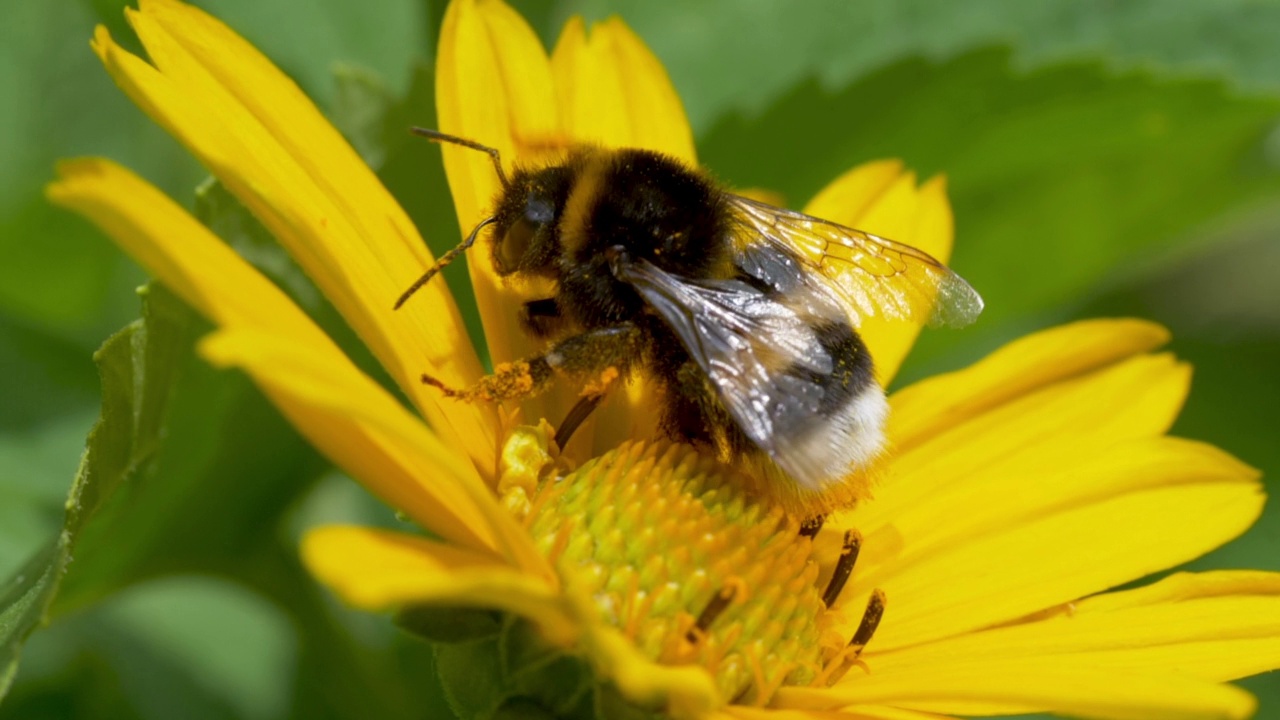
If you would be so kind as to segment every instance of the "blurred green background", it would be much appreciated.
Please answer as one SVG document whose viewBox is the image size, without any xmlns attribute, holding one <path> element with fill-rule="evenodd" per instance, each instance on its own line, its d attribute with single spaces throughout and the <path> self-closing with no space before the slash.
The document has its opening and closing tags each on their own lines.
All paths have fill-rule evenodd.
<svg viewBox="0 0 1280 720">
<path fill-rule="evenodd" d="M 395 518 L 314 454 L 241 377 L 213 371 L 191 356 L 191 341 L 208 329 L 159 288 L 135 295 L 146 276 L 85 222 L 48 206 L 40 193 L 59 157 L 102 154 L 130 166 L 191 208 L 349 342 L 326 304 L 233 201 L 205 180 L 199 166 L 116 90 L 87 47 L 97 22 L 133 47 L 119 0 L 54 0 L 0 5 L 0 496 L 0 578 L 9 578 L 0 615 L 0 687 L 12 681 L 0 718 L 447 718 L 429 649 L 372 618 L 340 609 L 300 571 L 294 548 L 300 529 L 330 518 L 394 524 Z M 957 218 L 956 269 L 984 293 L 989 309 L 967 332 L 926 332 L 899 383 L 963 364 L 1028 331 L 1077 318 L 1131 313 L 1163 322 L 1176 334 L 1173 349 L 1196 366 L 1194 390 L 1174 433 L 1214 442 L 1263 470 L 1274 488 L 1280 466 L 1280 3 L 1242 0 L 889 2 L 704 0 L 682 3 L 535 0 L 515 3 L 550 45 L 567 16 L 621 14 L 662 58 L 687 106 L 704 164 L 731 185 L 775 188 L 797 206 L 842 170 L 869 159 L 899 156 L 923 175 L 947 173 Z M 433 124 L 431 64 L 443 3 L 419 0 L 208 1 L 199 3 L 227 21 L 295 77 L 374 165 L 438 250 L 458 235 L 435 147 L 406 137 L 406 126 Z M 1273 504 L 1244 538 L 1192 564 L 1194 568 L 1280 568 L 1280 513 Z M 108 415 L 63 535 L 66 495 L 103 398 L 94 351 L 145 311 L 146 319 L 102 350 Z M 1260 718 L 1280 718 L 1280 675 L 1243 681 L 1261 700 Z M 54 621 L 21 646 L 19 640 L 47 601 Z"/>
</svg>

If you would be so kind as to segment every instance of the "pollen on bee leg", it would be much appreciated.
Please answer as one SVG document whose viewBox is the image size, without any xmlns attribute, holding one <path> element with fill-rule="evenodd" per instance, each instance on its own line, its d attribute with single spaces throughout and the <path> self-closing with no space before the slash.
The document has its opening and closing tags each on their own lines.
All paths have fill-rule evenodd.
<svg viewBox="0 0 1280 720">
<path fill-rule="evenodd" d="M 534 368 L 529 362 L 523 360 L 512 363 L 501 363 L 496 366 L 493 374 L 483 377 L 470 388 L 463 390 L 453 388 L 431 375 L 424 373 L 419 377 L 423 383 L 441 390 L 446 397 L 453 398 L 468 402 L 480 401 L 487 402 L 495 402 L 526 397 L 538 390 L 539 378 L 535 377 Z"/>
<path fill-rule="evenodd" d="M 822 598 L 824 605 L 829 608 L 835 603 L 846 584 L 850 576 L 858 558 L 862 542 L 862 535 L 855 530 L 845 532 L 841 554 L 836 565 L 832 576 L 827 585 Z"/>
<path fill-rule="evenodd" d="M 446 384 L 433 376 L 423 372 L 420 376 L 420 381 L 424 384 L 439 389 L 446 397 L 455 398 L 462 398 L 466 396 L 466 391 L 457 390 Z"/>
<path fill-rule="evenodd" d="M 620 376 L 619 370 L 613 366 L 609 366 L 602 371 L 595 377 L 586 383 L 580 393 L 580 397 L 590 397 L 601 396 L 607 393 Z"/>
</svg>

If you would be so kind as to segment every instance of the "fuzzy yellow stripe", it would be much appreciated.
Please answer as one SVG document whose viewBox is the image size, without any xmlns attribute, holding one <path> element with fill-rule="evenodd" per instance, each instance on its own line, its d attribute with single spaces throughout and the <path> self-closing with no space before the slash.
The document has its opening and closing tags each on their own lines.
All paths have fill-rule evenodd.
<svg viewBox="0 0 1280 720">
<path fill-rule="evenodd" d="M 1184 677 L 1118 673 L 1092 668 L 1085 659 L 1054 658 L 1033 660 L 1000 658 L 984 662 L 960 663 L 901 672 L 878 672 L 870 660 L 870 675 L 856 669 L 839 684 L 831 689 L 782 688 L 775 698 L 775 706 L 821 709 L 867 703 L 888 705 L 931 712 L 962 714 L 1008 714 L 1046 711 L 1079 717 L 1126 720 L 1235 720 L 1249 717 L 1257 706 L 1252 696 L 1236 688 Z"/>
<path fill-rule="evenodd" d="M 566 136 L 575 143 L 590 143 L 612 148 L 640 148 L 663 152 L 696 168 L 697 160 L 691 130 L 681 101 L 661 63 L 619 17 L 595 24 L 588 33 L 582 18 L 574 16 L 565 26 L 550 58 Z M 616 390 L 577 433 L 573 449 L 589 448 L 581 456 L 599 455 L 628 438 L 652 437 L 659 422 L 656 389 L 640 377 Z"/>
<path fill-rule="evenodd" d="M 285 346 L 326 372 L 324 392 L 342 394 L 347 404 L 366 416 L 386 415 L 401 423 L 406 411 L 380 387 L 361 373 L 314 323 L 270 282 L 157 189 L 123 168 L 107 160 L 89 159 L 61 164 L 59 181 L 47 188 L 51 200 L 87 216 L 157 277 L 208 318 L 221 326 L 249 331 Z M 320 416 L 288 394 L 276 393 L 267 379 L 272 368 L 250 367 L 258 382 L 304 435 L 346 471 L 432 529 L 468 547 L 497 553 L 497 535 L 463 489 L 466 484 L 484 490 L 473 468 L 415 420 L 420 445 L 405 446 L 346 416 Z"/>
<path fill-rule="evenodd" d="M 551 56 L 551 65 L 562 110 L 565 132 L 576 142 L 587 142 L 615 148 L 641 148 L 666 153 L 694 167 L 697 162 L 692 133 L 682 104 L 663 66 L 638 36 L 618 17 L 594 24 L 589 34 L 581 17 L 574 16 L 565 26 Z"/>
<path fill-rule="evenodd" d="M 803 212 L 921 249 L 945 264 L 950 258 L 954 236 L 954 221 L 943 177 L 935 177 L 918 188 L 914 173 L 906 171 L 899 161 L 889 160 L 864 164 L 847 172 L 833 181 L 806 205 Z M 862 319 L 858 330 L 867 345 L 875 364 L 877 377 L 886 386 L 890 383 L 915 340 L 926 318 L 913 322 L 873 317 Z"/>
<path fill-rule="evenodd" d="M 900 453 L 971 417 L 988 411 L 1040 388 L 1114 363 L 1124 358 L 1151 350 L 1168 342 L 1169 334 L 1163 327 L 1147 321 L 1135 319 L 1097 319 L 1077 322 L 1034 333 L 1009 343 L 968 368 L 921 381 L 893 394 L 889 429 L 896 451 Z"/>
<path fill-rule="evenodd" d="M 396 313 L 390 310 L 396 297 L 429 262 L 429 254 L 399 208 L 337 134 L 291 82 L 226 27 L 194 8 L 165 0 L 159 0 L 127 14 L 157 67 L 147 64 L 123 50 L 99 27 L 93 46 L 116 81 L 134 101 L 193 152 L 285 245 L 431 422 L 486 473 L 492 472 L 494 418 L 486 409 L 441 402 L 438 393 L 417 381 L 423 371 L 462 385 L 479 374 L 479 365 L 443 283 L 429 290 L 420 303 Z"/>
<path fill-rule="evenodd" d="M 579 631 L 566 613 L 556 590 L 539 578 L 513 570 L 490 559 L 430 540 L 401 533 L 354 526 L 328 526 L 309 531 L 302 539 L 301 554 L 309 570 L 348 603 L 367 610 L 383 610 L 411 604 L 431 604 L 503 610 L 533 620 L 553 641 L 569 644 Z"/>
</svg>

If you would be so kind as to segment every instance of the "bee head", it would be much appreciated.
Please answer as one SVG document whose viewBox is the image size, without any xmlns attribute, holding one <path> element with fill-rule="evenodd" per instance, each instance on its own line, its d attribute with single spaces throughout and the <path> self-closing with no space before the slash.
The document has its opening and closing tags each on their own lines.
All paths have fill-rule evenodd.
<svg viewBox="0 0 1280 720">
<path fill-rule="evenodd" d="M 505 185 L 497 204 L 493 234 L 493 263 L 499 275 L 506 276 L 518 272 L 545 274 L 553 273 L 553 264 L 560 247 L 559 224 L 572 184 L 571 174 L 562 166 L 554 166 L 532 171 L 517 171 L 509 183 Z"/>
</svg>

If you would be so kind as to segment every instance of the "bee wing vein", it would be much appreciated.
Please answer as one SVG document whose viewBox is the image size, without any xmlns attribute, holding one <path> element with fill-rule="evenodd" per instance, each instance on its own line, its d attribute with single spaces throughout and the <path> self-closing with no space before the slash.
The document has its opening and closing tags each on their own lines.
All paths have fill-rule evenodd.
<svg viewBox="0 0 1280 720">
<path fill-rule="evenodd" d="M 833 361 L 808 323 L 795 311 L 745 283 L 733 280 L 692 280 L 671 275 L 644 260 L 636 260 L 618 276 L 631 284 L 675 333 L 692 358 L 714 383 L 727 410 L 747 437 L 791 475 L 801 478 L 817 477 L 822 471 L 799 453 L 790 439 L 804 434 L 819 417 L 824 388 L 795 371 L 801 369 L 822 377 L 832 374 Z"/>
<path fill-rule="evenodd" d="M 856 323 L 862 318 L 879 315 L 891 319 L 926 321 L 934 325 L 964 326 L 973 322 L 982 311 L 983 301 L 968 283 L 939 261 L 921 250 L 841 225 L 739 196 L 728 194 L 728 203 L 743 235 L 739 241 L 748 248 L 752 242 L 762 241 L 794 256 L 852 310 L 851 319 Z"/>
</svg>

